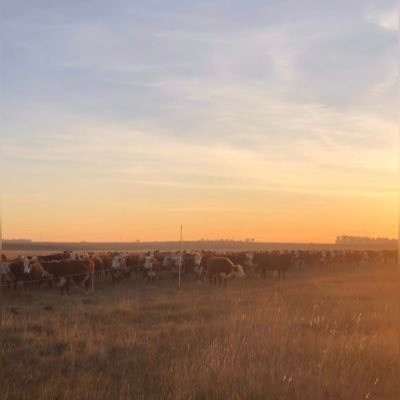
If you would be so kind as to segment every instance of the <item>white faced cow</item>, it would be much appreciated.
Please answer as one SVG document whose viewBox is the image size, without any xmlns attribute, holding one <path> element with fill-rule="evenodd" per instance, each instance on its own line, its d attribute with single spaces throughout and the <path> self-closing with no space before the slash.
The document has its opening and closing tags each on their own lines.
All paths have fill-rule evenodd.
<svg viewBox="0 0 400 400">
<path fill-rule="evenodd" d="M 214 257 L 209 259 L 207 263 L 207 271 L 210 283 L 217 285 L 217 279 L 220 286 L 223 282 L 226 287 L 227 280 L 232 277 L 244 278 L 245 276 L 242 266 L 234 264 L 229 258 L 225 257 Z"/>
<path fill-rule="evenodd" d="M 201 252 L 197 252 L 194 256 L 194 272 L 196 276 L 197 280 L 197 282 L 201 283 L 201 281 L 203 274 L 204 270 L 202 264 L 203 257 Z"/>
<path fill-rule="evenodd" d="M 22 258 L 23 262 L 24 270 L 24 274 L 28 275 L 29 274 L 31 273 L 32 265 L 38 261 L 38 259 L 36 256 L 31 258 L 25 257 L 25 256 Z"/>
<path fill-rule="evenodd" d="M 114 282 L 119 281 L 122 276 L 123 275 L 127 273 L 126 260 L 126 255 L 122 253 L 119 254 L 114 256 L 111 263 L 111 271 L 112 281 Z"/>
<path fill-rule="evenodd" d="M 11 262 L 7 262 L 4 260 L 3 262 L 2 260 L 2 265 L 0 273 L 0 284 L 3 284 L 3 282 L 7 282 L 8 283 L 12 281 L 12 277 L 10 275 L 11 271 L 10 266 Z"/>
<path fill-rule="evenodd" d="M 150 254 L 145 257 L 144 270 L 144 276 L 147 280 L 150 284 L 150 282 L 154 282 L 156 277 L 156 272 L 153 267 L 154 260 L 154 256 Z"/>
</svg>

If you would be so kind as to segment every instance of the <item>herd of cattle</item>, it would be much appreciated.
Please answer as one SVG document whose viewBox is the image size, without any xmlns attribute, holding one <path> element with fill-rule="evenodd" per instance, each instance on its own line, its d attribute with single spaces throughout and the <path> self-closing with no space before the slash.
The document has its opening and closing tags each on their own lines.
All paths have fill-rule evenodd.
<svg viewBox="0 0 400 400">
<path fill-rule="evenodd" d="M 149 283 L 164 276 L 176 277 L 179 273 L 185 280 L 191 276 L 199 282 L 204 282 L 208 281 L 212 284 L 226 285 L 227 280 L 232 277 L 244 278 L 248 274 L 257 274 L 265 279 L 268 272 L 273 273 L 279 278 L 283 278 L 290 268 L 300 269 L 308 267 L 331 267 L 340 265 L 357 266 L 372 264 L 386 264 L 395 263 L 397 258 L 397 251 L 377 251 L 333 250 L 327 251 L 314 250 L 310 251 L 278 251 L 229 253 L 219 254 L 202 251 L 168 253 L 159 251 L 144 253 L 117 252 L 77 254 L 71 251 L 49 255 L 30 257 L 19 257 L 14 260 L 9 260 L 2 255 L 1 282 L 3 287 L 16 289 L 19 283 L 24 286 L 33 285 L 41 286 L 46 284 L 50 287 L 55 283 L 61 290 L 61 294 L 69 290 L 72 283 L 82 284 L 87 291 L 94 288 L 94 275 L 110 276 L 111 282 L 115 283 L 134 274 L 141 277 Z"/>
</svg>

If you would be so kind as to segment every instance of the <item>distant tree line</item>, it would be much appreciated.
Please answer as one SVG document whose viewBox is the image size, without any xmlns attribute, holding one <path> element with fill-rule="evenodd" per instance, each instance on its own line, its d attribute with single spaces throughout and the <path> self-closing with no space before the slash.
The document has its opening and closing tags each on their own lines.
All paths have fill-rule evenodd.
<svg viewBox="0 0 400 400">
<path fill-rule="evenodd" d="M 3 239 L 3 243 L 18 243 L 23 244 L 32 243 L 32 240 L 30 239 Z"/>
<path fill-rule="evenodd" d="M 343 236 L 338 236 L 336 240 L 336 244 L 343 245 L 392 245 L 396 243 L 398 239 L 380 238 L 382 237 L 375 238 L 359 236 L 353 236 L 341 235 Z"/>
<path fill-rule="evenodd" d="M 236 242 L 240 243 L 244 242 L 246 243 L 255 242 L 255 238 L 245 238 L 244 240 L 240 239 L 229 238 L 211 239 L 202 238 L 197 241 L 199 242 Z"/>
</svg>

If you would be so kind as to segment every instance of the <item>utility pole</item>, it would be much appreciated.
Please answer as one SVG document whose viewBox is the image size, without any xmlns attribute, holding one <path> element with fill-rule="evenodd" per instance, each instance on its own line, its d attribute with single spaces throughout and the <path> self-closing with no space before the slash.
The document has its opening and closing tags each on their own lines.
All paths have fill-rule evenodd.
<svg viewBox="0 0 400 400">
<path fill-rule="evenodd" d="M 180 291 L 181 285 L 181 272 L 183 260 L 183 225 L 181 225 L 180 230 L 180 256 L 178 270 L 178 288 Z"/>
</svg>

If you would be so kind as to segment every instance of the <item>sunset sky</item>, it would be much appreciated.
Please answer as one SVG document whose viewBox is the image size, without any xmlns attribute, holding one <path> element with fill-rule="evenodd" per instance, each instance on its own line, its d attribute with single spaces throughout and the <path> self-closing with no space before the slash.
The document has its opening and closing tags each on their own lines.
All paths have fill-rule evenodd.
<svg viewBox="0 0 400 400">
<path fill-rule="evenodd" d="M 134 1 L 126 0 L 6 0 L 2 2 L 2 82 L 1 105 L 2 209 L 3 237 L 39 240 L 94 241 L 174 240 L 179 238 L 179 225 L 184 224 L 184 239 L 253 237 L 260 241 L 330 242 L 339 234 L 395 237 L 397 233 L 398 144 L 397 113 L 398 33 L 397 0 L 279 0 L 171 0 Z"/>
</svg>

